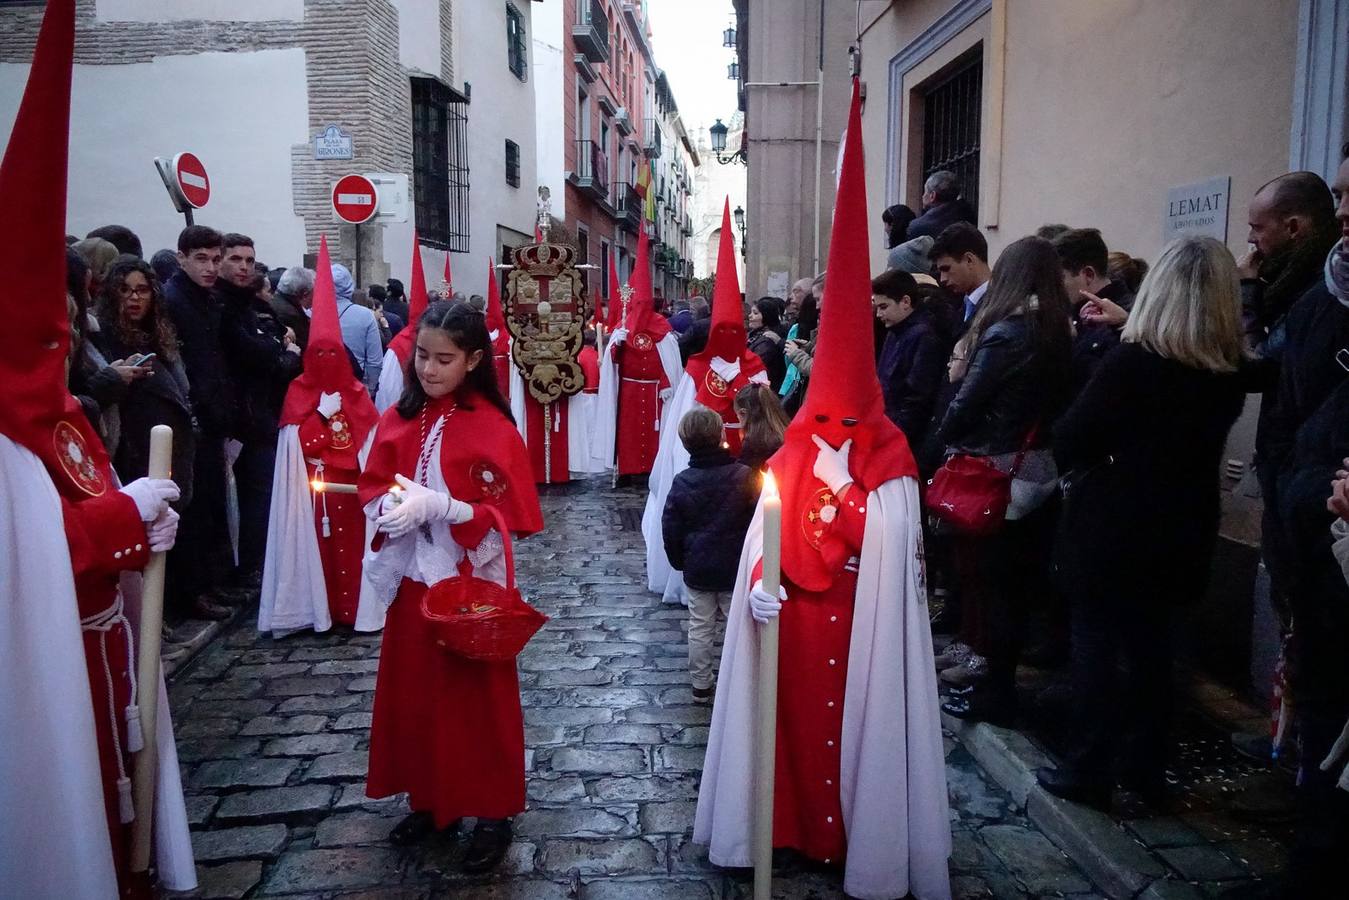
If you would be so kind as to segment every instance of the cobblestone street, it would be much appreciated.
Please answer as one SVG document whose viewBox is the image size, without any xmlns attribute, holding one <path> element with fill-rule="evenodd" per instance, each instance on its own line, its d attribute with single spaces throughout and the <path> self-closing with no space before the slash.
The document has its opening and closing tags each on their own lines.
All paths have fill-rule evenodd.
<svg viewBox="0 0 1349 900">
<path fill-rule="evenodd" d="M 464 841 L 443 839 L 406 851 L 389 846 L 385 835 L 407 811 L 401 800 L 371 801 L 364 794 L 368 732 L 381 638 L 342 631 L 275 640 L 257 635 L 252 617 L 221 637 L 178 675 L 170 688 L 204 897 L 436 897 L 610 900 L 736 898 L 749 896 L 750 872 L 717 870 L 689 839 L 711 707 L 693 705 L 687 674 L 684 612 L 661 604 L 643 586 L 642 538 L 637 523 L 646 491 L 627 487 L 611 493 L 606 478 L 552 490 L 543 497 L 547 530 L 518 547 L 519 580 L 528 598 L 553 618 L 519 658 L 526 726 L 529 810 L 515 820 L 516 844 L 498 873 L 471 879 L 457 872 Z M 955 897 L 1097 897 L 1090 881 L 982 774 L 964 748 L 948 737 L 946 744 L 955 846 L 951 863 Z M 783 898 L 842 898 L 839 873 L 784 861 L 775 888 Z"/>
</svg>

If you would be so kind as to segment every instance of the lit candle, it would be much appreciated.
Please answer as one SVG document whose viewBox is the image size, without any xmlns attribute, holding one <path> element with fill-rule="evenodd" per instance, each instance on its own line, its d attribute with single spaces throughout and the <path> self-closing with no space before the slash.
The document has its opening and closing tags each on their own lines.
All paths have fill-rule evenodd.
<svg viewBox="0 0 1349 900">
<path fill-rule="evenodd" d="M 763 559 L 762 575 L 763 590 L 771 595 L 777 596 L 780 586 L 781 518 L 781 500 L 774 476 L 771 471 L 765 471 L 763 478 Z"/>
<path fill-rule="evenodd" d="M 311 486 L 315 493 L 357 494 L 358 489 L 355 484 L 331 483 L 322 481 L 314 478 L 311 482 Z"/>
<path fill-rule="evenodd" d="M 774 617 L 760 627 L 757 696 L 757 724 L 755 738 L 755 807 L 753 832 L 754 900 L 770 900 L 772 884 L 772 852 L 778 677 L 779 617 Z M 762 503 L 763 515 L 762 590 L 772 596 L 780 596 L 781 500 L 772 471 L 765 471 Z"/>
</svg>

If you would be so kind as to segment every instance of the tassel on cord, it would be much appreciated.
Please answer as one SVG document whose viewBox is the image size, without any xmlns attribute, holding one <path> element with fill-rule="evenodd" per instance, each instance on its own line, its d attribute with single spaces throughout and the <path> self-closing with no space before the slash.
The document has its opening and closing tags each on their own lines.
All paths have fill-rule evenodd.
<svg viewBox="0 0 1349 900">
<path fill-rule="evenodd" d="M 127 752 L 134 753 L 142 751 L 145 745 L 139 706 L 135 703 L 131 703 L 125 709 L 127 732 Z"/>
<path fill-rule="evenodd" d="M 131 780 L 123 774 L 117 781 L 120 820 L 122 824 L 129 824 L 135 819 L 134 803 L 132 797 Z"/>
</svg>

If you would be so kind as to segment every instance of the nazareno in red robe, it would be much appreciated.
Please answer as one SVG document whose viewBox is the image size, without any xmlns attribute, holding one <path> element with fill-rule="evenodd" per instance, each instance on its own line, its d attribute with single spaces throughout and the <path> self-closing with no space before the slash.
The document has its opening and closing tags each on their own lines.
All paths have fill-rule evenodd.
<svg viewBox="0 0 1349 900">
<path fill-rule="evenodd" d="M 324 492 L 315 497 L 313 515 L 330 614 L 334 622 L 350 627 L 355 624 L 361 585 L 361 574 L 366 519 L 355 494 Z M 360 474 L 358 456 L 369 430 L 356 435 L 347 417 L 340 410 L 330 421 L 312 409 L 297 431 L 309 479 L 342 484 L 355 484 Z"/>
<path fill-rule="evenodd" d="M 419 609 L 427 584 L 403 576 L 387 618 L 375 693 L 367 787 L 368 797 L 379 798 L 407 792 L 412 810 L 431 812 L 439 828 L 463 817 L 505 818 L 525 809 L 525 784 L 523 721 L 515 662 L 478 662 L 453 655 L 437 644 Z M 407 421 L 391 408 L 382 418 L 360 482 L 359 501 L 366 507 L 385 493 L 397 474 L 434 483 L 439 479 L 418 472 L 438 443 L 439 474 L 452 495 L 475 506 L 475 518 L 462 525 L 433 524 L 432 529 L 448 529 L 452 542 L 467 551 L 479 550 L 493 525 L 484 503 L 498 507 L 513 534 L 524 536 L 541 530 L 542 520 L 528 454 L 516 428 L 504 414 L 479 396 L 466 391 L 461 396 L 430 401 L 421 414 Z M 377 533 L 373 549 L 379 551 L 385 535 Z M 437 441 L 436 422 L 443 417 L 445 423 Z M 421 574 L 415 561 L 408 566 L 411 574 Z M 412 534 L 418 542 L 424 540 L 420 529 Z"/>
<path fill-rule="evenodd" d="M 619 475 L 650 473 L 659 445 L 659 425 L 662 401 L 659 394 L 671 386 L 656 345 L 659 336 L 653 337 L 651 332 L 643 330 L 628 334 L 624 342 L 610 344 L 610 353 L 614 355 L 619 374 L 618 418 L 616 423 L 617 441 L 616 467 Z"/>
</svg>

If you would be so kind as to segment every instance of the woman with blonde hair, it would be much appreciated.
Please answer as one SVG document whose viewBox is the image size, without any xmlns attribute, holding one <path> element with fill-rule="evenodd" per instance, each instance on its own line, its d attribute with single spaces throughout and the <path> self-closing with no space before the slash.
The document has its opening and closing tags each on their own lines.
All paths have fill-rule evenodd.
<svg viewBox="0 0 1349 900">
<path fill-rule="evenodd" d="M 1057 575 L 1072 608 L 1072 669 L 1076 703 L 1075 744 L 1059 769 L 1041 769 L 1037 774 L 1042 787 L 1058 796 L 1103 807 L 1109 806 L 1116 777 L 1153 806 L 1164 806 L 1171 682 L 1170 621 L 1173 608 L 1203 594 L 1214 546 L 1219 514 L 1219 464 L 1227 433 L 1242 410 L 1245 398 L 1241 370 L 1245 358 L 1240 316 L 1239 282 L 1234 259 L 1222 243 L 1207 237 L 1181 237 L 1166 247 L 1143 282 L 1118 346 L 1103 359 L 1094 376 L 1054 430 L 1054 449 L 1063 478 L 1064 502 L 1055 550 Z M 1127 664 L 1127 678 L 1119 679 L 1116 661 L 1121 652 Z"/>
</svg>

